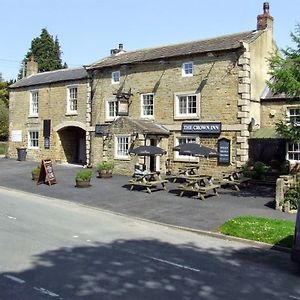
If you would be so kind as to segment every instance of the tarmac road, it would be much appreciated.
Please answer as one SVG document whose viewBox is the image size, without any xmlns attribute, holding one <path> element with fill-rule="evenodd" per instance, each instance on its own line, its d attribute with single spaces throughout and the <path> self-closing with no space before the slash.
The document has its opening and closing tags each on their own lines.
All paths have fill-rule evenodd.
<svg viewBox="0 0 300 300">
<path fill-rule="evenodd" d="M 0 188 L 0 242 L 1 246 L 0 267 L 0 299 L 28 300 L 47 299 L 144 299 L 172 299 L 176 300 L 203 299 L 209 300 L 256 299 L 300 299 L 299 277 L 300 269 L 291 263 L 288 253 L 260 249 L 241 242 L 225 240 L 159 225 L 92 209 L 72 202 Z"/>
<path fill-rule="evenodd" d="M 140 190 L 129 191 L 128 183 L 129 177 L 115 175 L 109 179 L 96 178 L 96 171 L 90 188 L 80 189 L 75 187 L 75 173 L 82 167 L 71 165 L 53 165 L 57 183 L 51 186 L 45 184 L 37 185 L 31 179 L 31 169 L 40 163 L 29 161 L 20 161 L 2 158 L 0 162 L 0 186 L 15 189 L 49 197 L 66 200 L 81 204 L 130 216 L 173 225 L 195 229 L 210 231 L 215 231 L 227 220 L 238 215 L 252 215 L 291 220 L 295 221 L 296 215 L 276 211 L 272 206 L 274 199 L 275 187 L 251 186 L 238 192 L 228 189 L 220 189 L 219 197 L 215 196 L 207 197 L 204 202 L 193 196 L 179 197 L 178 183 L 167 183 L 168 191 L 160 190 L 155 191 L 150 194 Z"/>
</svg>

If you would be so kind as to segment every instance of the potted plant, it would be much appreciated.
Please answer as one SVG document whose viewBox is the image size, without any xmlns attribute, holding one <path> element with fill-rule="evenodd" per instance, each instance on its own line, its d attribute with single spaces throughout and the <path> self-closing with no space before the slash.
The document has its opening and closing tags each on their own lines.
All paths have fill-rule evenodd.
<svg viewBox="0 0 300 300">
<path fill-rule="evenodd" d="M 36 166 L 38 167 L 33 168 L 31 172 L 32 177 L 32 181 L 33 180 L 37 181 L 39 177 L 40 171 L 40 165 Z"/>
<path fill-rule="evenodd" d="M 87 187 L 91 186 L 90 183 L 91 177 L 92 179 L 93 171 L 90 169 L 82 169 L 76 173 L 75 179 L 76 183 L 76 187 Z"/>
<path fill-rule="evenodd" d="M 114 166 L 114 162 L 112 161 L 102 161 L 97 164 L 98 177 L 105 178 L 113 177 L 112 176 Z"/>
</svg>

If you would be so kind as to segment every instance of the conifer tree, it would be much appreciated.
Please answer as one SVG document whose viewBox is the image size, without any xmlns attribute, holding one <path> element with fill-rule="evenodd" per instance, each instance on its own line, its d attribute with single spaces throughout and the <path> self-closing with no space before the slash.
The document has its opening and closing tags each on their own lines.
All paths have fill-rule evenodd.
<svg viewBox="0 0 300 300">
<path fill-rule="evenodd" d="M 18 79 L 21 79 L 24 75 L 26 76 L 25 70 L 23 68 L 32 55 L 34 59 L 38 64 L 38 72 L 42 72 L 55 70 L 60 69 L 67 67 L 66 63 L 63 64 L 61 58 L 61 48 L 57 37 L 53 38 L 53 36 L 49 34 L 46 28 L 43 28 L 39 37 L 34 38 L 31 43 L 31 46 L 24 58 L 23 62 L 23 66 L 19 72 Z"/>
</svg>

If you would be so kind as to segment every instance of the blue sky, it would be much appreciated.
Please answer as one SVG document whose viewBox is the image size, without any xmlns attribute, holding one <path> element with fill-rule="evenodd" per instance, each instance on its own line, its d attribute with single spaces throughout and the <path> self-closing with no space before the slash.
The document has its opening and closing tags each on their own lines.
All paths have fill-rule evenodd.
<svg viewBox="0 0 300 300">
<path fill-rule="evenodd" d="M 58 37 L 62 52 L 62 60 L 72 67 L 89 64 L 109 55 L 110 49 L 118 47 L 119 42 L 124 44 L 124 49 L 128 51 L 145 48 L 197 40 L 255 29 L 257 15 L 262 13 L 263 0 L 154 0 L 149 1 L 135 0 L 17 0 L 0 0 L 1 17 L 0 22 L 1 34 L 0 57 L 0 72 L 5 80 L 16 78 L 22 61 L 30 46 L 32 39 L 40 35 L 42 28 L 46 28 L 51 35 Z M 284 48 L 292 46 L 290 34 L 300 22 L 300 0 L 270 0 L 270 13 L 274 18 L 274 37 L 279 47 Z"/>
</svg>

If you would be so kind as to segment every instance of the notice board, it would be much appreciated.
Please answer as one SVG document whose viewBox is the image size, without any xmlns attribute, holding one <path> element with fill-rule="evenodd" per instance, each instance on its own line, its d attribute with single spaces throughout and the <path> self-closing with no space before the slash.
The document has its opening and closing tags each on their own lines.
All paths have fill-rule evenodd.
<svg viewBox="0 0 300 300">
<path fill-rule="evenodd" d="M 230 140 L 225 138 L 223 138 L 218 141 L 218 162 L 219 164 L 228 165 L 230 164 L 231 150 L 230 144 Z"/>
<path fill-rule="evenodd" d="M 41 161 L 41 165 L 39 177 L 37 183 L 37 184 L 46 183 L 50 185 L 51 187 L 51 185 L 56 183 L 56 179 L 55 174 L 53 168 L 52 160 L 50 159 L 45 159 Z"/>
</svg>

